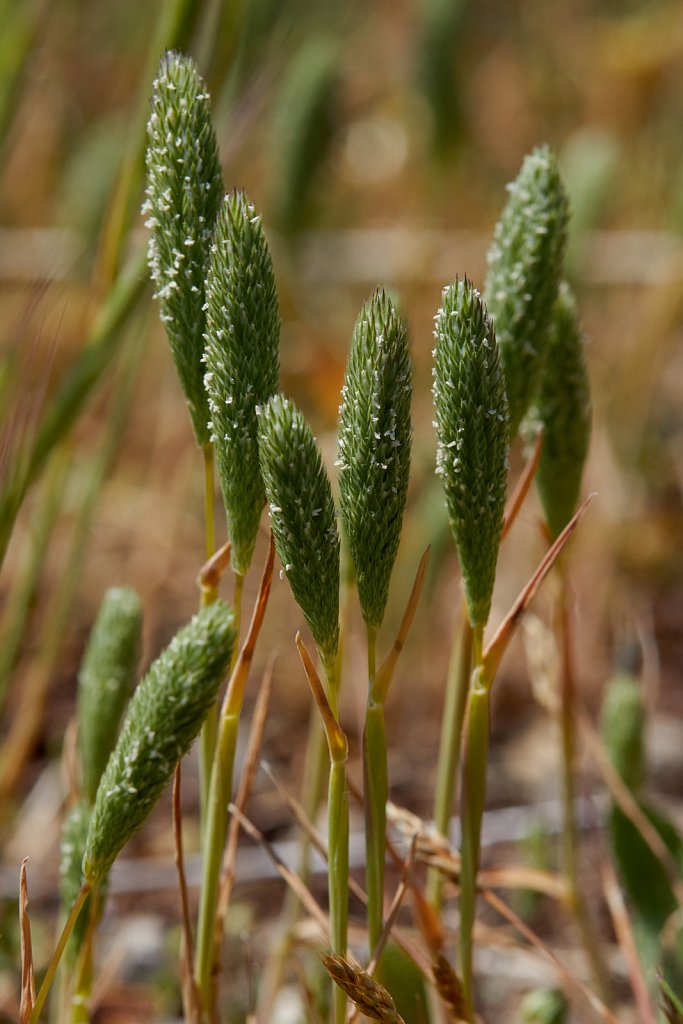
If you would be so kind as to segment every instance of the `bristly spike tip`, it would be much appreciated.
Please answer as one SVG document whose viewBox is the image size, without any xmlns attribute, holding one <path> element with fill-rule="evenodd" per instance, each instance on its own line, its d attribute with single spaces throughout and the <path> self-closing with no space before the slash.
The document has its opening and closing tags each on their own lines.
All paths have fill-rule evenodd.
<svg viewBox="0 0 683 1024">
<path fill-rule="evenodd" d="M 338 452 L 341 512 L 350 547 L 362 611 L 368 625 L 377 629 L 384 618 L 390 580 L 400 539 L 410 469 L 412 372 L 406 327 L 391 300 L 379 289 L 363 307 L 356 323 L 343 386 Z"/>
<path fill-rule="evenodd" d="M 441 308 L 436 316 L 434 384 L 433 389 L 438 437 L 437 472 L 441 475 L 450 522 L 459 557 L 471 625 L 485 625 L 489 616 L 506 495 L 508 438 L 508 409 L 503 375 L 494 328 L 477 290 L 466 278 L 444 289 Z"/>
<path fill-rule="evenodd" d="M 244 192 L 235 191 L 225 197 L 216 223 L 206 284 L 207 314 L 205 361 L 205 387 L 208 395 L 212 432 L 232 548 L 232 561 L 235 571 L 243 575 L 251 562 L 265 497 L 258 456 L 257 406 L 264 405 L 278 389 L 280 317 L 272 263 L 261 220 Z"/>
<path fill-rule="evenodd" d="M 205 327 L 205 281 L 211 236 L 224 189 L 216 138 L 211 118 L 209 95 L 193 61 L 185 55 L 170 51 L 162 58 L 151 101 L 146 157 L 147 175 L 146 201 L 143 208 L 150 231 L 148 259 L 173 357 L 189 410 L 197 444 L 202 447 L 209 443 L 209 409 L 203 382 L 202 358 Z"/>
<path fill-rule="evenodd" d="M 260 412 L 259 433 L 259 454 L 276 548 L 294 596 L 304 614 L 328 674 L 336 657 L 339 635 L 340 546 L 330 482 L 313 436 L 302 414 L 293 402 L 276 394 Z"/>
</svg>

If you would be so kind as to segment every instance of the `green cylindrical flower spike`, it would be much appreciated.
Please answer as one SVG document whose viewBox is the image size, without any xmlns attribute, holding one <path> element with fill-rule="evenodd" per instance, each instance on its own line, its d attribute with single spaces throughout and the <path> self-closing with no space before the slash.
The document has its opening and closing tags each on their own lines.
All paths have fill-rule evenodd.
<svg viewBox="0 0 683 1024">
<path fill-rule="evenodd" d="M 578 500 L 584 464 L 589 446 L 591 418 L 589 390 L 582 340 L 574 301 L 568 286 L 563 285 L 556 303 L 548 338 L 546 356 L 532 419 L 543 425 L 543 442 L 536 477 L 536 482 L 547 522 L 553 537 L 559 535 L 574 514 Z"/>
<path fill-rule="evenodd" d="M 356 323 L 343 386 L 339 437 L 340 493 L 341 509 L 356 573 L 357 588 L 365 620 L 370 627 L 379 627 L 384 616 L 390 579 L 399 543 L 409 477 L 411 438 L 410 406 L 412 390 L 411 367 L 406 327 L 384 291 L 376 291 L 369 304 L 363 306 Z"/>
<path fill-rule="evenodd" d="M 516 180 L 509 186 L 510 196 L 496 228 L 488 259 L 488 275 L 484 292 L 488 311 L 494 322 L 505 374 L 510 418 L 510 438 L 514 438 L 536 390 L 544 357 L 546 337 L 559 287 L 567 236 L 568 202 L 552 151 L 546 146 L 541 146 L 526 157 Z"/>
<path fill-rule="evenodd" d="M 296 601 L 302 609 L 326 668 L 330 669 L 338 648 L 339 624 L 340 544 L 330 483 L 314 438 L 303 416 L 294 403 L 276 394 L 260 412 L 259 437 L 259 456 L 270 512 L 276 548 Z"/>
<path fill-rule="evenodd" d="M 63 823 L 60 845 L 60 868 L 59 887 L 60 899 L 65 918 L 78 897 L 82 882 L 82 864 L 90 818 L 90 808 L 85 801 L 80 801 L 71 810 Z M 81 913 L 75 925 L 66 952 L 69 963 L 73 966 L 84 937 L 88 921 L 88 913 Z"/>
<path fill-rule="evenodd" d="M 205 385 L 209 399 L 212 432 L 232 547 L 233 567 L 242 575 L 247 571 L 252 557 L 265 497 L 258 456 L 258 431 L 256 406 L 265 404 L 278 389 L 280 320 L 272 263 L 260 217 L 244 193 L 236 191 L 225 197 L 218 217 L 211 252 L 206 288 L 207 303 L 206 364 Z"/>
<path fill-rule="evenodd" d="M 139 657 L 142 622 L 142 609 L 139 597 L 133 590 L 126 588 L 111 588 L 105 594 L 81 664 L 78 680 L 78 714 L 79 726 L 78 741 L 81 767 L 83 795 L 91 805 L 94 801 L 100 778 L 115 744 L 119 726 L 126 704 L 133 690 Z"/>
<path fill-rule="evenodd" d="M 503 372 L 500 364 L 495 332 L 477 289 L 466 279 L 444 289 L 442 306 L 436 317 L 434 382 L 433 389 L 438 440 L 437 471 L 442 478 L 450 522 L 458 552 L 470 621 L 473 626 L 484 626 L 489 616 L 506 495 L 508 436 L 508 410 Z"/>
<path fill-rule="evenodd" d="M 151 667 L 132 698 L 118 741 L 100 781 L 90 823 L 83 861 L 83 872 L 86 882 L 97 885 L 107 872 L 123 847 L 148 816 L 168 781 L 177 763 L 190 747 L 216 697 L 225 670 L 228 666 L 235 638 L 233 611 L 220 601 L 202 609 L 175 637 Z"/>
<path fill-rule="evenodd" d="M 224 189 L 215 134 L 211 119 L 209 95 L 193 61 L 184 55 L 169 51 L 162 59 L 152 96 L 146 159 L 148 182 L 143 212 L 150 214 L 146 223 L 151 230 L 148 259 L 171 349 L 190 414 L 197 445 L 203 446 L 209 443 L 209 412 L 201 362 L 204 345 L 205 319 L 205 281 L 211 237 Z"/>
</svg>

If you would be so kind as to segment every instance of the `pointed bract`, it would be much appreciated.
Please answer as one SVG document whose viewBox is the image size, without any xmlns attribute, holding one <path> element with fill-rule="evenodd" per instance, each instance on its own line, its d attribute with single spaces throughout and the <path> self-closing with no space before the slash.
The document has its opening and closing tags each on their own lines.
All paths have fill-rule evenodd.
<svg viewBox="0 0 683 1024">
<path fill-rule="evenodd" d="M 372 627 L 379 627 L 384 616 L 391 576 L 400 538 L 409 478 L 411 441 L 410 409 L 412 390 L 411 366 L 406 328 L 395 308 L 383 291 L 378 291 L 362 309 L 356 323 L 343 386 L 339 438 L 340 491 L 341 511 L 355 569 L 358 592 L 365 621 Z"/>
<path fill-rule="evenodd" d="M 209 442 L 209 409 L 203 382 L 202 358 L 205 331 L 204 288 L 211 237 L 224 189 L 215 134 L 211 119 L 209 95 L 191 58 L 169 51 L 162 59 L 153 91 L 148 129 L 146 202 L 143 207 L 151 233 L 149 244 L 149 264 L 178 375 L 187 401 L 197 445 L 204 446 Z"/>
<path fill-rule="evenodd" d="M 205 385 L 209 400 L 212 432 L 232 548 L 233 568 L 243 575 L 251 562 L 265 496 L 258 458 L 258 432 L 256 407 L 265 404 L 278 389 L 280 319 L 272 263 L 260 217 L 244 193 L 234 192 L 225 197 L 216 223 L 206 287 L 207 323 L 205 357 Z"/>
<path fill-rule="evenodd" d="M 330 669 L 337 652 L 339 633 L 340 544 L 330 483 L 314 438 L 301 413 L 292 401 L 276 394 L 260 412 L 259 435 L 259 452 L 276 548 L 294 596 L 304 614 L 326 668 Z"/>
<path fill-rule="evenodd" d="M 98 884 L 111 866 L 121 849 L 145 821 L 169 780 L 176 765 L 189 748 L 214 702 L 225 671 L 229 663 L 235 638 L 233 611 L 220 601 L 202 609 L 176 636 L 152 665 L 133 696 L 118 741 L 100 781 L 90 822 L 83 862 L 83 875 L 90 884 Z"/>
<path fill-rule="evenodd" d="M 493 242 L 488 257 L 488 275 L 484 293 L 489 314 L 494 321 L 506 382 L 510 421 L 510 435 L 513 439 L 535 393 L 544 358 L 546 338 L 563 270 L 563 261 L 567 238 L 568 202 L 554 156 L 548 146 L 541 146 L 526 157 L 516 180 L 509 186 L 510 196 L 495 230 Z"/>
<path fill-rule="evenodd" d="M 539 389 L 530 420 L 543 426 L 543 438 L 540 459 L 536 475 L 536 482 L 547 522 L 553 539 L 559 535 L 576 511 L 585 461 L 589 447 L 591 420 L 589 389 L 583 349 L 583 342 L 574 301 L 568 286 L 564 285 L 556 302 Z"/>
<path fill-rule="evenodd" d="M 508 413 L 504 379 L 494 329 L 478 292 L 467 279 L 445 289 L 441 308 L 436 316 L 434 384 L 433 389 L 438 440 L 437 455 L 437 472 L 441 475 L 450 522 L 458 552 L 470 620 L 473 626 L 485 624 L 489 616 L 506 495 L 508 436 Z"/>
</svg>

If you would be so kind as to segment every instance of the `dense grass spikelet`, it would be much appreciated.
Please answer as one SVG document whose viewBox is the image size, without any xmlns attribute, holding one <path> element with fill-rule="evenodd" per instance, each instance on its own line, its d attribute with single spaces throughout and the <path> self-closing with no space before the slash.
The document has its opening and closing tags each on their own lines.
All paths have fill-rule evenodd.
<svg viewBox="0 0 683 1024">
<path fill-rule="evenodd" d="M 589 446 L 591 419 L 589 389 L 581 335 L 574 301 L 569 287 L 563 284 L 555 306 L 540 384 L 530 419 L 543 426 L 543 441 L 536 482 L 547 522 L 553 537 L 558 536 L 574 514 L 578 501 L 584 465 Z"/>
<path fill-rule="evenodd" d="M 343 386 L 339 438 L 340 492 L 341 510 L 356 573 L 357 588 L 364 617 L 369 626 L 378 628 L 384 616 L 391 575 L 399 543 L 409 478 L 411 441 L 410 407 L 412 392 L 411 366 L 406 327 L 389 298 L 380 289 L 363 307 L 356 323 Z"/>
<path fill-rule="evenodd" d="M 225 197 L 218 218 L 212 246 L 206 287 L 207 307 L 207 328 L 204 361 L 206 365 L 205 384 L 209 399 L 212 432 L 232 547 L 233 568 L 243 575 L 248 568 L 252 557 L 265 496 L 258 460 L 258 431 L 256 406 L 265 404 L 278 389 L 280 317 L 272 263 L 261 221 L 244 192 L 236 191 Z"/>
<path fill-rule="evenodd" d="M 276 394 L 260 412 L 259 452 L 276 548 L 296 601 L 302 609 L 326 668 L 330 669 L 337 652 L 339 633 L 340 544 L 330 483 L 314 438 L 302 414 L 291 400 Z"/>
<path fill-rule="evenodd" d="M 211 119 L 209 95 L 193 61 L 184 55 L 169 51 L 162 59 L 151 101 L 146 158 L 148 184 L 143 212 L 149 215 L 146 224 L 151 230 L 148 253 L 149 264 L 174 360 L 188 406 L 197 444 L 203 446 L 209 443 L 209 413 L 201 363 L 205 332 L 204 288 L 211 236 L 224 191 L 216 138 Z"/>
<path fill-rule="evenodd" d="M 441 475 L 450 522 L 459 557 L 471 625 L 485 625 L 489 615 L 506 496 L 508 417 L 505 383 L 493 326 L 477 290 L 466 278 L 444 289 L 441 308 L 436 316 L 433 385 L 438 440 L 437 455 L 437 472 Z"/>
<path fill-rule="evenodd" d="M 233 611 L 220 601 L 203 609 L 179 632 L 150 668 L 133 696 L 117 743 L 100 782 L 92 814 L 83 861 L 83 872 L 88 883 L 97 884 L 106 873 L 122 848 L 146 819 L 167 783 L 177 763 L 190 747 L 215 699 L 225 670 L 229 663 L 235 637 Z"/>
<path fill-rule="evenodd" d="M 115 743 L 123 712 L 134 687 L 136 671 L 139 660 L 142 623 L 142 607 L 138 595 L 130 588 L 109 588 L 103 599 L 81 665 L 78 678 L 78 713 L 79 729 L 78 738 L 83 794 L 89 804 L 93 804 L 100 779 Z"/>
<path fill-rule="evenodd" d="M 509 187 L 509 199 L 497 224 L 488 257 L 488 274 L 484 292 L 488 311 L 494 322 L 505 375 L 510 417 L 510 438 L 514 438 L 536 390 L 544 358 L 546 337 L 561 278 L 567 236 L 568 202 L 553 153 L 548 146 L 540 146 L 526 157 L 517 178 Z"/>
</svg>

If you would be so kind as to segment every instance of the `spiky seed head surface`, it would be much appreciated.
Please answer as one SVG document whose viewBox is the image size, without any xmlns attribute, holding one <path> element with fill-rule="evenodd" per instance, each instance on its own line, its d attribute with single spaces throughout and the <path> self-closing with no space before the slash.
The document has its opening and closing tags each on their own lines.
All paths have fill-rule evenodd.
<svg viewBox="0 0 683 1024">
<path fill-rule="evenodd" d="M 83 874 L 90 883 L 97 884 L 107 872 L 123 847 L 145 821 L 169 780 L 177 763 L 190 747 L 215 699 L 230 658 L 235 638 L 233 610 L 220 601 L 203 609 L 179 632 L 150 668 L 133 696 L 115 748 L 100 781 L 92 813 L 83 860 Z"/>
<path fill-rule="evenodd" d="M 148 250 L 148 260 L 175 364 L 188 406 L 197 444 L 204 447 L 209 441 L 209 409 L 203 382 L 202 358 L 205 331 L 204 288 L 211 236 L 224 189 L 216 138 L 211 118 L 209 95 L 193 61 L 188 57 L 174 51 L 164 55 L 154 84 L 148 128 L 146 201 L 143 207 L 151 233 Z"/>
<path fill-rule="evenodd" d="M 466 278 L 444 289 L 441 307 L 436 316 L 433 383 L 437 433 L 437 473 L 441 476 L 450 523 L 458 552 L 471 625 L 484 625 L 489 616 L 506 495 L 508 439 L 509 426 L 505 385 L 494 328 L 476 288 Z"/>
<path fill-rule="evenodd" d="M 256 407 L 265 404 L 278 389 L 280 317 L 272 263 L 261 220 L 244 192 L 236 191 L 225 197 L 218 217 L 212 245 L 206 286 L 207 326 L 204 361 L 206 366 L 205 382 L 211 416 L 211 427 L 232 547 L 233 568 L 243 575 L 251 562 L 265 496 L 258 459 L 258 431 Z"/>
<path fill-rule="evenodd" d="M 342 393 L 338 456 L 341 511 L 355 569 L 358 592 L 365 621 L 372 627 L 378 627 L 384 617 L 391 575 L 399 543 L 406 500 L 410 467 L 412 374 L 406 326 L 389 298 L 380 290 L 375 293 L 368 304 L 364 304 L 355 326 Z"/>
<path fill-rule="evenodd" d="M 84 800 L 75 804 L 66 817 L 63 824 L 60 842 L 59 892 L 62 910 L 65 918 L 78 897 L 82 882 L 82 862 L 90 817 L 90 808 Z M 81 947 L 87 926 L 88 916 L 85 911 L 79 916 L 66 949 L 67 962 L 73 965 Z"/>
<path fill-rule="evenodd" d="M 314 438 L 302 414 L 291 400 L 276 394 L 260 411 L 259 434 L 259 454 L 277 552 L 295 598 L 305 616 L 326 668 L 330 668 L 338 648 L 339 624 L 340 544 L 330 483 Z"/>
<path fill-rule="evenodd" d="M 510 434 L 513 439 L 536 390 L 545 352 L 546 337 L 562 274 L 567 235 L 568 201 L 554 155 L 548 145 L 535 148 L 525 159 L 517 178 L 509 187 L 509 198 L 494 232 L 493 242 L 488 255 L 488 274 L 484 293 L 489 314 L 494 322 L 505 375 L 510 417 Z"/>
<path fill-rule="evenodd" d="M 83 795 L 89 803 L 93 804 L 100 779 L 115 743 L 123 712 L 134 687 L 136 670 L 139 662 L 142 624 L 142 606 L 137 593 L 129 588 L 110 588 L 104 595 L 80 668 L 78 678 L 78 739 Z"/>
<path fill-rule="evenodd" d="M 554 310 L 548 337 L 547 350 L 538 391 L 530 417 L 532 425 L 541 424 L 543 428 L 541 455 L 536 475 L 536 482 L 547 522 L 553 537 L 557 537 L 573 516 L 578 502 L 582 477 L 590 439 L 591 415 L 589 387 L 581 333 L 575 303 L 569 288 L 565 283 L 561 288 Z"/>
<path fill-rule="evenodd" d="M 321 961 L 332 979 L 356 1005 L 366 1017 L 387 1024 L 405 1024 L 398 1011 L 391 995 L 378 981 L 365 971 L 354 965 L 348 958 L 331 953 L 322 956 Z"/>
</svg>

